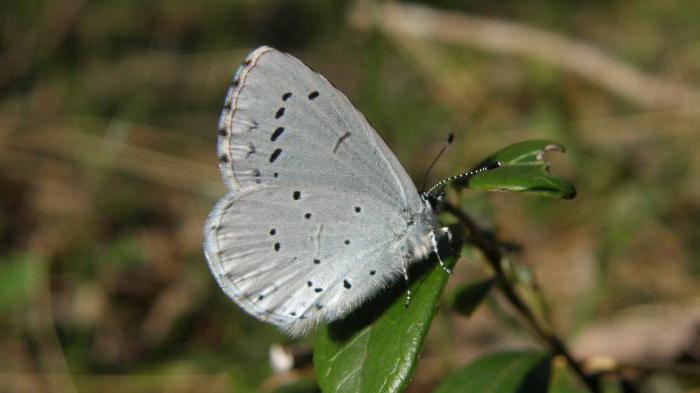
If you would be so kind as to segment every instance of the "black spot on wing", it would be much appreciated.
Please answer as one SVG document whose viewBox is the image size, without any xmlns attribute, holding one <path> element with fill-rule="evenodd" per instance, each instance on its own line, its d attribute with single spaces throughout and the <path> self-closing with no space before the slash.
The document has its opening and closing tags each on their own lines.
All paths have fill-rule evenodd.
<svg viewBox="0 0 700 393">
<path fill-rule="evenodd" d="M 248 151 L 245 158 L 247 158 L 256 152 L 256 148 L 254 144 L 251 141 L 248 145 L 249 150 Z"/>
<path fill-rule="evenodd" d="M 254 169 L 253 171 L 253 175 L 255 178 L 255 182 L 258 184 L 262 183 L 260 179 L 261 173 L 259 169 Z"/>
<path fill-rule="evenodd" d="M 346 139 L 351 136 L 351 134 L 348 130 L 348 132 L 346 132 L 338 138 L 334 147 L 332 151 L 334 153 L 336 152 L 342 142 Z"/>
<path fill-rule="evenodd" d="M 313 91 L 308 95 L 308 99 L 311 100 L 312 100 L 318 97 L 319 96 L 319 92 L 317 91 Z"/>
<path fill-rule="evenodd" d="M 290 92 L 288 92 L 282 95 L 282 99 L 283 101 L 287 101 L 292 95 L 292 93 Z"/>
<path fill-rule="evenodd" d="M 279 119 L 280 118 L 284 115 L 285 109 L 284 107 L 280 107 L 275 114 L 275 119 Z"/>
<path fill-rule="evenodd" d="M 270 155 L 269 162 L 271 163 L 275 161 L 280 155 L 282 151 L 282 149 L 278 148 L 273 151 L 274 152 Z"/>
<path fill-rule="evenodd" d="M 270 138 L 271 141 L 276 141 L 279 136 L 284 132 L 284 127 L 278 127 L 273 133 Z"/>
</svg>

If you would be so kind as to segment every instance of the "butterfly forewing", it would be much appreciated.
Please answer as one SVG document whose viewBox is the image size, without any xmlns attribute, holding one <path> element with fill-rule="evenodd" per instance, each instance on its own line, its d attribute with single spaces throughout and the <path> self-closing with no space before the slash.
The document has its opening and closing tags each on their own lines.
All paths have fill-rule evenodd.
<svg viewBox="0 0 700 393">
<path fill-rule="evenodd" d="M 412 182 L 389 149 L 368 123 L 343 94 L 331 85 L 324 77 L 310 69 L 296 58 L 267 47 L 261 47 L 251 53 L 235 75 L 220 119 L 219 150 L 220 166 L 226 182 L 233 191 L 261 185 L 326 185 L 368 194 L 399 206 L 417 202 L 417 193 Z"/>
</svg>

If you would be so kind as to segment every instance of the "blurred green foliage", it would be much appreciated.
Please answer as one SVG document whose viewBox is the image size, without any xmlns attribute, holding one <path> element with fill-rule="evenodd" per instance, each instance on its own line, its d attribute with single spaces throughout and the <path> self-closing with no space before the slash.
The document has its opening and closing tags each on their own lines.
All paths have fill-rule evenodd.
<svg viewBox="0 0 700 393">
<path fill-rule="evenodd" d="M 475 393 L 486 392 L 503 393 L 547 392 L 550 378 L 550 357 L 547 353 L 527 352 L 500 352 L 482 358 L 448 376 L 434 392 L 439 393 Z"/>
</svg>

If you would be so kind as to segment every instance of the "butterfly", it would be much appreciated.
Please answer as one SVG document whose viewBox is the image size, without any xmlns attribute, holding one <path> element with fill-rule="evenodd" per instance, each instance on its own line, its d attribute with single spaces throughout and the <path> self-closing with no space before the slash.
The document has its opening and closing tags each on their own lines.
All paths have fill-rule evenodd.
<svg viewBox="0 0 700 393">
<path fill-rule="evenodd" d="M 262 321 L 273 324 L 291 336 L 303 335 L 320 323 L 341 319 L 402 277 L 408 281 L 407 267 L 437 253 L 439 241 L 451 236 L 450 231 L 439 224 L 435 210 L 435 193 L 420 193 L 395 156 L 365 118 L 338 89 L 322 76 L 291 55 L 263 46 L 251 52 L 237 69 L 227 93 L 218 126 L 218 162 L 228 192 L 216 205 L 209 216 L 204 229 L 204 250 L 211 272 L 224 292 L 245 311 Z"/>
</svg>

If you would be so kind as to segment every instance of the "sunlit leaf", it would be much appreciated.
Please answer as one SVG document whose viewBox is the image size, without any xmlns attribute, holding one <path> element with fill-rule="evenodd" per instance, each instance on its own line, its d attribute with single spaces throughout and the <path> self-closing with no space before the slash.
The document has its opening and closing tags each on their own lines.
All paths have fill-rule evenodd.
<svg viewBox="0 0 700 393">
<path fill-rule="evenodd" d="M 478 173 L 469 177 L 455 180 L 453 186 L 489 191 L 510 191 L 530 193 L 542 196 L 570 199 L 575 197 L 576 189 L 571 183 L 549 172 L 549 165 L 544 156 L 546 152 L 553 151 L 564 152 L 564 146 L 548 140 L 530 140 L 511 145 L 491 155 L 473 169 L 492 167 L 500 162 L 500 167 Z"/>
</svg>

